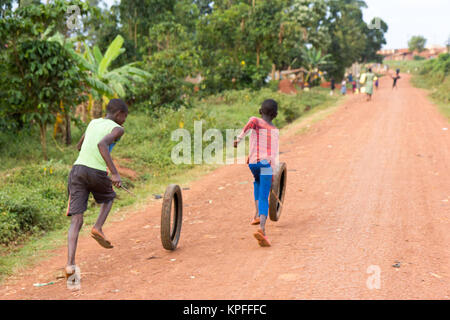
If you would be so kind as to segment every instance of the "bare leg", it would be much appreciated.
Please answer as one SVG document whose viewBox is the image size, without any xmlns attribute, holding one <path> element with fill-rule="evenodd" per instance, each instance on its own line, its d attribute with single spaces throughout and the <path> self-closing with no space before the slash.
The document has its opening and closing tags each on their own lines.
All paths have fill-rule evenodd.
<svg viewBox="0 0 450 320">
<path fill-rule="evenodd" d="M 103 226 L 106 220 L 111 209 L 113 204 L 113 200 L 110 201 L 105 203 L 103 203 L 101 204 L 100 211 L 98 218 L 93 228 L 103 235 L 104 236 L 102 229 Z"/>
<path fill-rule="evenodd" d="M 265 215 L 260 215 L 260 227 L 264 234 L 265 236 L 265 226 L 267 218 L 267 216 Z"/>
<path fill-rule="evenodd" d="M 255 210 L 256 208 L 255 213 L 254 219 L 256 219 L 258 216 L 258 205 L 259 201 L 257 200 L 255 200 Z"/>
<path fill-rule="evenodd" d="M 75 257 L 77 245 L 78 236 L 80 231 L 83 224 L 83 215 L 81 214 L 76 214 L 71 217 L 71 224 L 69 229 L 68 238 L 68 259 L 67 264 L 68 266 L 75 265 Z"/>
</svg>

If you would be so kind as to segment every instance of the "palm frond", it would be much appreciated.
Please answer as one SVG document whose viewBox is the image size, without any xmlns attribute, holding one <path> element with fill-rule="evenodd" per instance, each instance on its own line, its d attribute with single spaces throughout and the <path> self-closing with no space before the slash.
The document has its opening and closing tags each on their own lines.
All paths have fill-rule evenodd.
<svg viewBox="0 0 450 320">
<path fill-rule="evenodd" d="M 87 77 L 89 78 L 86 78 L 86 81 L 91 88 L 101 95 L 105 95 L 111 97 L 114 95 L 114 90 L 110 88 L 107 84 L 97 79 L 91 77 Z"/>
<path fill-rule="evenodd" d="M 79 54 L 72 49 L 73 50 L 68 50 L 68 51 L 71 56 L 76 62 L 77 63 L 81 70 L 90 71 L 90 72 L 95 74 L 96 73 L 96 69 L 95 66 L 90 63 L 80 54 Z"/>
<path fill-rule="evenodd" d="M 114 72 L 117 72 L 126 75 L 137 75 L 143 78 L 147 78 L 151 77 L 151 74 L 141 69 L 131 66 L 131 64 L 128 64 L 114 70 Z"/>
<path fill-rule="evenodd" d="M 106 73 L 109 66 L 123 51 L 121 48 L 123 44 L 124 40 L 122 36 L 118 35 L 109 46 L 104 56 L 99 65 L 98 72 L 99 76 L 101 77 Z"/>
<path fill-rule="evenodd" d="M 92 53 L 92 52 L 89 47 L 86 43 L 85 41 L 84 43 L 85 51 L 84 55 L 86 59 L 90 64 L 95 65 L 96 65 L 96 61 Z"/>
<path fill-rule="evenodd" d="M 124 97 L 126 95 L 125 90 L 121 83 L 119 82 L 114 82 L 110 84 L 115 93 L 117 93 L 119 97 Z"/>
<path fill-rule="evenodd" d="M 97 65 L 100 65 L 101 61 L 103 58 L 103 56 L 98 46 L 94 46 L 93 51 L 95 59 L 96 59 Z"/>
</svg>

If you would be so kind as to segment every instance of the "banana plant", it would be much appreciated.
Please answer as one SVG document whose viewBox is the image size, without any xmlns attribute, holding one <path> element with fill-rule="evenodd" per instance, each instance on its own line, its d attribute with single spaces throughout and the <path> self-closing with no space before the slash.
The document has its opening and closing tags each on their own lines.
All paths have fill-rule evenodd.
<svg viewBox="0 0 450 320">
<path fill-rule="evenodd" d="M 135 82 L 143 81 L 151 76 L 149 73 L 137 67 L 135 62 L 110 70 L 111 63 L 121 54 L 126 51 L 122 47 L 124 40 L 122 36 L 118 35 L 109 46 L 103 55 L 98 47 L 94 45 L 93 50 L 84 42 L 84 54 L 78 54 L 80 65 L 89 72 L 89 76 L 87 80 L 88 84 L 93 90 L 94 101 L 103 100 L 103 110 L 111 98 L 124 97 L 126 94 L 125 87 L 131 85 Z M 92 104 L 88 107 L 92 108 Z"/>
<path fill-rule="evenodd" d="M 102 109 L 104 109 L 111 98 L 116 98 L 125 97 L 126 94 L 125 87 L 131 85 L 135 82 L 143 81 L 151 76 L 149 73 L 137 67 L 135 62 L 110 70 L 111 63 L 121 54 L 126 51 L 122 47 L 124 40 L 122 36 L 118 35 L 107 48 L 106 52 L 102 54 L 100 49 L 95 45 L 92 50 L 84 41 L 84 53 L 77 52 L 72 48 L 77 39 L 65 39 L 61 34 L 57 33 L 48 40 L 51 41 L 57 41 L 64 45 L 81 69 L 87 72 L 87 76 L 85 78 L 86 84 L 89 89 L 88 95 L 89 99 L 87 110 L 89 114 L 93 109 L 95 103 L 102 103 Z"/>
<path fill-rule="evenodd" d="M 318 50 L 313 47 L 309 49 L 303 48 L 302 53 L 302 57 L 305 68 L 308 70 L 307 76 L 304 82 L 308 83 L 312 75 L 316 74 L 320 71 L 320 67 L 330 63 L 329 59 L 331 56 L 330 54 L 322 55 L 322 51 L 320 49 Z"/>
</svg>

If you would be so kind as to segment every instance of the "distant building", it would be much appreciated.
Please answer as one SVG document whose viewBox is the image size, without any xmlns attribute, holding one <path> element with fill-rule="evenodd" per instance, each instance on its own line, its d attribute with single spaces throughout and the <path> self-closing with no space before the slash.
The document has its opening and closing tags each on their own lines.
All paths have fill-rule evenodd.
<svg viewBox="0 0 450 320">
<path fill-rule="evenodd" d="M 438 56 L 443 53 L 448 53 L 448 47 L 441 46 L 437 45 L 433 45 L 428 47 L 423 51 L 419 53 L 418 51 L 411 52 L 409 49 L 397 49 L 381 50 L 376 53 L 383 56 L 385 60 L 391 60 L 398 61 L 413 60 L 415 56 L 419 56 L 428 59 L 434 58 Z"/>
</svg>

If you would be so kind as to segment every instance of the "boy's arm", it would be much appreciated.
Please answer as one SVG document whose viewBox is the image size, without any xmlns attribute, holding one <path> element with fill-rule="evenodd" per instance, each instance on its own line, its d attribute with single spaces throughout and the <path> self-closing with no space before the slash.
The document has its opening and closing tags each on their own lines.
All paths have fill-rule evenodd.
<svg viewBox="0 0 450 320">
<path fill-rule="evenodd" d="M 234 142 L 234 147 L 236 148 L 238 144 L 243 138 L 250 129 L 255 129 L 256 127 L 256 119 L 252 117 L 243 129 L 240 134 Z"/>
<path fill-rule="evenodd" d="M 85 134 L 84 132 L 77 145 L 78 152 L 79 150 L 80 152 L 83 142 L 84 142 Z"/>
<path fill-rule="evenodd" d="M 98 147 L 101 155 L 105 161 L 107 166 L 111 173 L 111 180 L 113 185 L 117 187 L 121 187 L 121 179 L 119 174 L 112 160 L 109 150 L 109 145 L 118 140 L 124 133 L 124 129 L 120 127 L 115 127 L 111 133 L 107 135 L 98 143 Z"/>
</svg>

